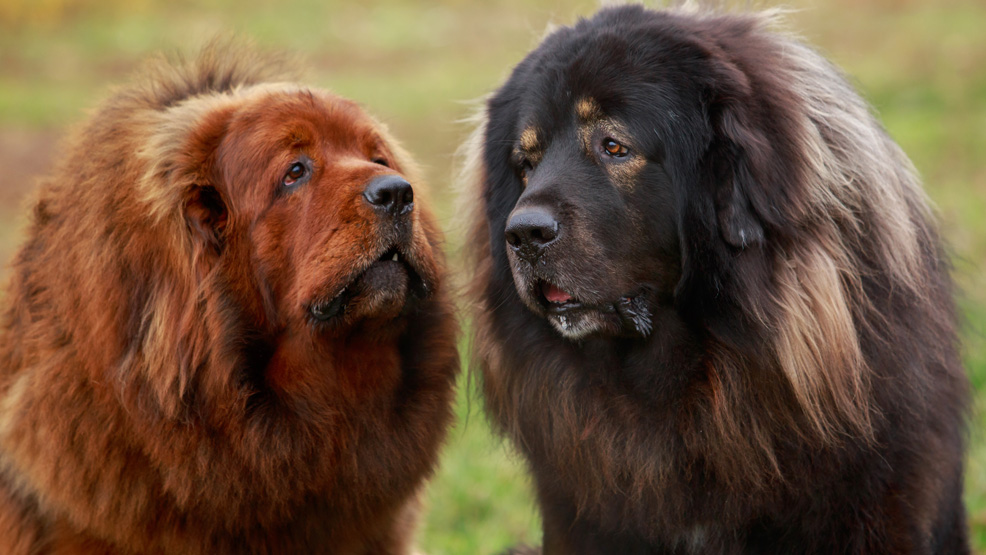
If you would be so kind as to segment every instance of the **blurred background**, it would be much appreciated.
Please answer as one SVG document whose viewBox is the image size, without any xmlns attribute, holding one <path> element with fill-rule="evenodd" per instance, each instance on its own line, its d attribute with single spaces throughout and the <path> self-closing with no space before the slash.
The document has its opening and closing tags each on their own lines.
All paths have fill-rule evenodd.
<svg viewBox="0 0 986 555">
<path fill-rule="evenodd" d="M 59 140 L 113 84 L 123 82 L 150 51 L 193 53 L 212 37 L 234 33 L 266 48 L 298 52 L 309 71 L 309 82 L 355 99 L 388 125 L 424 166 L 453 252 L 461 243 L 462 230 L 454 228 L 452 178 L 455 152 L 471 128 L 460 121 L 474 111 L 475 99 L 493 90 L 538 39 L 548 23 L 569 24 L 599 7 L 595 0 L 434 0 L 427 2 L 392 0 L 349 2 L 319 0 L 0 0 L 0 262 L 9 260 L 18 243 L 25 216 L 25 196 L 58 155 Z M 966 492 L 974 544 L 979 553 L 986 553 L 986 311 L 986 65 L 986 1 L 971 0 L 788 0 L 790 27 L 845 69 L 917 166 L 938 209 L 951 247 L 965 316 L 965 359 L 977 393 L 971 423 Z M 489 554 L 518 542 L 539 542 L 539 523 L 522 464 L 508 447 L 489 433 L 473 383 L 462 375 L 456 426 L 451 432 L 440 469 L 428 490 L 429 509 L 419 537 L 421 549 L 430 554 Z"/>
</svg>

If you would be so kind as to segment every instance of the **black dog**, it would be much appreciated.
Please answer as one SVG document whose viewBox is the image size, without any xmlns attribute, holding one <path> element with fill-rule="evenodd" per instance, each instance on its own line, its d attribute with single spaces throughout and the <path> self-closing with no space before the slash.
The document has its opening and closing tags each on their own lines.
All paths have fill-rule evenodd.
<svg viewBox="0 0 986 555">
<path fill-rule="evenodd" d="M 554 32 L 520 64 L 490 100 L 474 144 L 476 217 L 470 243 L 475 254 L 476 345 L 490 417 L 529 460 L 544 516 L 544 553 L 965 553 L 969 551 L 962 493 L 963 420 L 968 386 L 958 353 L 952 285 L 938 232 L 910 163 L 836 68 L 798 41 L 772 31 L 770 14 L 737 15 L 648 10 L 624 5 Z"/>
</svg>

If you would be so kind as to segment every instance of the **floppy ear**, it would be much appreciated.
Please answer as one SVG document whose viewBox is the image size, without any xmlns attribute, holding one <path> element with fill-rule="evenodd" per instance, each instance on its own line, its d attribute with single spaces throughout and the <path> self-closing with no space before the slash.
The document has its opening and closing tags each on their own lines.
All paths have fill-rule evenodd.
<svg viewBox="0 0 986 555">
<path fill-rule="evenodd" d="M 154 130 L 140 154 L 148 161 L 148 170 L 140 185 L 151 212 L 160 221 L 167 221 L 184 228 L 180 233 L 184 233 L 191 239 L 192 255 L 198 263 L 205 262 L 208 267 L 224 247 L 230 219 L 229 206 L 223 197 L 221 175 L 216 167 L 218 150 L 233 112 L 233 100 L 227 97 L 202 97 L 188 100 L 156 114 L 152 123 Z"/>
<path fill-rule="evenodd" d="M 750 200 L 750 193 L 758 184 L 751 164 L 750 149 L 757 148 L 753 133 L 741 126 L 732 112 L 721 114 L 718 128 L 714 132 L 719 135 L 716 140 L 721 143 L 716 149 L 717 174 L 715 196 L 715 208 L 721 236 L 730 246 L 744 248 L 754 244 L 761 244 L 764 240 L 764 231 Z"/>
<path fill-rule="evenodd" d="M 728 244 L 737 248 L 746 248 L 752 245 L 762 244 L 765 238 L 761 217 L 751 199 L 765 187 L 760 181 L 765 178 L 757 165 L 768 157 L 769 145 L 762 133 L 754 126 L 748 80 L 744 74 L 732 64 L 720 63 L 714 73 L 714 80 L 706 94 L 706 110 L 713 135 L 705 167 L 714 173 L 712 179 L 715 211 L 721 237 Z"/>
<path fill-rule="evenodd" d="M 675 291 L 676 302 L 682 314 L 707 326 L 714 326 L 719 334 L 741 337 L 748 333 L 744 319 L 752 313 L 738 304 L 744 299 L 743 292 L 763 288 L 767 274 L 766 258 L 761 256 L 736 256 L 736 251 L 753 253 L 765 245 L 767 230 L 778 230 L 779 217 L 767 210 L 776 210 L 768 200 L 776 188 L 777 175 L 772 148 L 758 122 L 755 103 L 748 78 L 737 66 L 727 61 L 723 52 L 711 47 L 707 54 L 711 65 L 702 72 L 701 101 L 707 127 L 702 132 L 707 143 L 694 168 L 695 194 L 685 196 L 681 217 L 682 274 Z"/>
<path fill-rule="evenodd" d="M 183 211 L 184 218 L 189 228 L 193 233 L 193 237 L 202 242 L 216 254 L 221 252 L 225 243 L 225 235 L 228 216 L 228 209 L 220 194 L 215 187 L 194 185 L 186 189 Z"/>
<path fill-rule="evenodd" d="M 187 410 L 186 395 L 210 355 L 208 326 L 216 324 L 206 320 L 206 303 L 209 299 L 207 277 L 214 268 L 226 243 L 232 218 L 223 193 L 225 187 L 218 165 L 218 153 L 235 108 L 234 100 L 227 96 L 214 95 L 190 98 L 165 109 L 149 111 L 145 123 L 149 128 L 146 142 L 137 152 L 147 168 L 137 186 L 143 205 L 152 224 L 162 228 L 156 236 L 172 242 L 167 246 L 176 255 L 178 265 L 169 272 L 171 279 L 155 280 L 151 297 L 156 302 L 145 317 L 161 324 L 148 326 L 151 331 L 141 340 L 151 368 L 148 375 L 158 403 L 169 417 L 176 418 Z"/>
</svg>

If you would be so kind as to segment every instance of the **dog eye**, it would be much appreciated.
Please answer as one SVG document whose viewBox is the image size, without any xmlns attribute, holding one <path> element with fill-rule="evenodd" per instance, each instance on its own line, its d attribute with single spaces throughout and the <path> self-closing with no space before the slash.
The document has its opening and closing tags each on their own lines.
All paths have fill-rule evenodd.
<svg viewBox="0 0 986 555">
<path fill-rule="evenodd" d="M 309 166 L 302 161 L 297 161 L 291 165 L 281 181 L 284 187 L 292 187 L 296 185 L 301 181 L 305 180 L 310 174 Z"/>
<path fill-rule="evenodd" d="M 387 160 L 383 158 L 378 157 L 378 158 L 371 159 L 373 163 L 389 168 L 390 166 Z"/>
<path fill-rule="evenodd" d="M 615 157 L 626 157 L 629 151 L 627 147 L 610 138 L 603 139 L 602 145 L 605 152 L 609 155 Z"/>
</svg>

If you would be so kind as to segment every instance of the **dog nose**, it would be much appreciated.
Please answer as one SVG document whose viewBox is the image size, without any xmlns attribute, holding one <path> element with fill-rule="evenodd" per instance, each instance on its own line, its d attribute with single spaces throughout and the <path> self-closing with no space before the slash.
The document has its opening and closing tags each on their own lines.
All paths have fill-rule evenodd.
<svg viewBox="0 0 986 555">
<path fill-rule="evenodd" d="M 506 241 L 521 257 L 531 261 L 539 257 L 544 248 L 557 239 L 560 230 L 559 224 L 552 214 L 540 209 L 533 209 L 512 214 L 508 220 L 505 230 Z"/>
<path fill-rule="evenodd" d="M 387 212 L 393 216 L 398 216 L 410 213 L 413 208 L 413 190 L 409 182 L 397 175 L 383 175 L 375 178 L 368 184 L 363 193 L 364 198 L 376 209 Z"/>
</svg>

